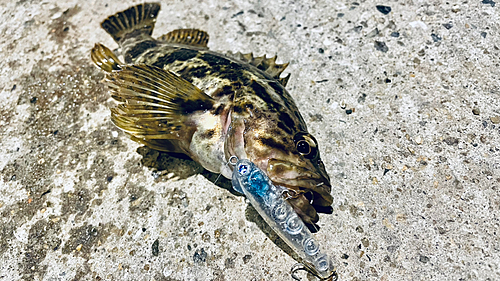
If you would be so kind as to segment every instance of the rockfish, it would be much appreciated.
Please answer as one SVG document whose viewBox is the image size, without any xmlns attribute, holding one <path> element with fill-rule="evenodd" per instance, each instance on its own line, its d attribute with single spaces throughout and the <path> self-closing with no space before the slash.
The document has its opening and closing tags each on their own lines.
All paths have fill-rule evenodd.
<svg viewBox="0 0 500 281">
<path fill-rule="evenodd" d="M 206 32 L 195 29 L 180 29 L 172 31 L 156 39 L 151 36 L 160 7 L 159 3 L 145 3 L 130 8 L 107 18 L 101 25 L 119 45 L 124 62 L 120 61 L 114 53 L 101 44 L 96 44 L 91 53 L 92 61 L 106 73 L 106 80 L 113 98 L 120 104 L 111 110 L 111 118 L 113 123 L 128 134 L 136 141 L 156 150 L 185 154 L 213 173 L 219 173 L 231 180 L 233 166 L 227 164 L 231 156 L 249 160 L 263 170 L 273 183 L 284 188 L 283 194 L 300 217 L 312 231 L 317 232 L 318 212 L 332 213 L 332 201 L 330 179 L 320 158 L 317 141 L 308 131 L 305 123 L 293 99 L 285 88 L 289 77 L 279 78 L 288 64 L 275 64 L 276 58 L 255 57 L 251 54 L 222 54 L 209 50 L 207 46 L 209 37 Z"/>
</svg>

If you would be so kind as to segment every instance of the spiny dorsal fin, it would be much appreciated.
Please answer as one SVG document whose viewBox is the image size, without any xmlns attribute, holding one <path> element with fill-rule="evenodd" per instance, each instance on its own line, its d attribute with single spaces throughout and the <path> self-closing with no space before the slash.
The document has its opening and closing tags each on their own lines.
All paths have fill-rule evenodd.
<svg viewBox="0 0 500 281">
<path fill-rule="evenodd" d="M 120 70 L 123 63 L 118 59 L 114 53 L 105 46 L 97 42 L 91 52 L 91 58 L 95 65 L 101 69 L 107 72 L 111 72 L 114 70 Z"/>
<path fill-rule="evenodd" d="M 196 29 L 178 29 L 170 32 L 158 38 L 160 40 L 167 42 L 187 45 L 205 48 L 207 47 L 209 36 L 207 32 Z"/>
<path fill-rule="evenodd" d="M 287 84 L 289 80 L 291 74 L 289 73 L 288 75 L 282 78 L 279 78 L 278 81 L 285 87 Z"/>
<path fill-rule="evenodd" d="M 214 103 L 213 99 L 204 93 L 198 88 L 184 79 L 166 70 L 157 67 L 156 66 L 143 65 L 130 65 L 122 66 L 122 69 L 108 74 L 107 81 L 112 93 L 112 97 L 122 103 L 111 110 L 111 116 L 114 124 L 137 139 L 142 139 L 146 141 L 150 139 L 181 139 L 187 136 L 191 130 L 189 116 L 194 113 L 212 108 Z"/>
<path fill-rule="evenodd" d="M 119 43 L 127 34 L 136 31 L 143 34 L 151 35 L 153 30 L 160 7 L 160 3 L 143 3 L 145 4 L 140 4 L 118 13 L 109 17 L 101 23 L 101 27 L 109 34 L 112 36 L 115 41 Z"/>
<path fill-rule="evenodd" d="M 254 66 L 264 71 L 280 82 L 285 87 L 289 79 L 289 75 L 283 78 L 280 78 L 281 73 L 285 70 L 289 63 L 281 64 L 276 63 L 277 56 L 272 57 L 267 59 L 266 56 L 254 57 L 252 53 L 243 54 L 239 52 L 235 54 L 229 53 L 229 55 Z"/>
</svg>

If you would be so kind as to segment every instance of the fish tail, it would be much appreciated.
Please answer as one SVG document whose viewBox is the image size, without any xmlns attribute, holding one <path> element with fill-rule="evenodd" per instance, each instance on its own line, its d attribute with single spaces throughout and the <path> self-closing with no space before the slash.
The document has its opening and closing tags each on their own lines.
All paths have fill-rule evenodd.
<svg viewBox="0 0 500 281">
<path fill-rule="evenodd" d="M 152 34 L 158 13 L 160 9 L 160 3 L 144 3 L 130 8 L 109 17 L 101 23 L 101 27 L 109 34 L 110 34 L 117 43 L 121 43 L 122 40 L 127 38 L 127 35 L 138 32 L 142 34 L 150 36 Z"/>
</svg>

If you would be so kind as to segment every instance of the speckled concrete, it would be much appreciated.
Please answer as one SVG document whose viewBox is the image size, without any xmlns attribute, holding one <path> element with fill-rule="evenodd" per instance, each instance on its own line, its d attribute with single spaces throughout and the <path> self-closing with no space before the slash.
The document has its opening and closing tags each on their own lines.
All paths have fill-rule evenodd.
<svg viewBox="0 0 500 281">
<path fill-rule="evenodd" d="M 318 239 L 336 265 L 341 280 L 500 280 L 500 81 L 500 7 L 493 1 L 357 1 L 171 1 L 163 1 L 154 36 L 182 27 L 202 28 L 210 33 L 210 49 L 278 55 L 280 62 L 292 62 L 286 72 L 293 73 L 288 87 L 320 146 L 325 164 L 333 180 L 334 214 L 321 216 Z M 290 280 L 289 269 L 295 262 L 241 196 L 232 193 L 229 182 L 207 172 L 197 164 L 139 147 L 111 124 L 107 107 L 114 105 L 101 81 L 103 75 L 91 64 L 89 51 L 97 41 L 116 49 L 117 45 L 98 25 L 106 17 L 139 1 L 36 1 L 0 2 L 0 193 L 0 280 Z M 386 15 L 376 8 L 379 3 L 393 9 Z"/>
</svg>

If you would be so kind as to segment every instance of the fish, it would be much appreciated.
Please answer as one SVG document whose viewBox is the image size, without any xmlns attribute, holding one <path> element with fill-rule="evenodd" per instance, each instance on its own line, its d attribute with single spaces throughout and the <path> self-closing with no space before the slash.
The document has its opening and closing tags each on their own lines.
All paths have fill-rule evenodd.
<svg viewBox="0 0 500 281">
<path fill-rule="evenodd" d="M 232 184 L 235 190 L 245 195 L 257 211 L 266 222 L 297 255 L 302 267 L 293 267 L 291 272 L 294 279 L 299 280 L 294 273 L 300 269 L 304 269 L 317 277 L 321 280 L 337 280 L 338 276 L 328 255 L 321 252 L 319 244 L 314 238 L 311 233 L 296 213 L 293 208 L 287 200 L 283 198 L 282 194 L 288 190 L 281 186 L 275 186 L 269 179 L 264 172 L 253 163 L 246 159 L 239 159 L 234 165 L 232 180 Z"/>
<path fill-rule="evenodd" d="M 117 54 L 102 44 L 96 43 L 91 52 L 91 58 L 95 65 L 105 73 L 105 81 L 117 106 L 110 109 L 112 122 L 137 142 L 159 151 L 184 154 L 200 164 L 207 170 L 231 179 L 233 167 L 227 164 L 231 156 L 249 160 L 260 168 L 273 183 L 286 189 L 285 195 L 295 211 L 312 232 L 318 231 L 319 213 L 331 214 L 333 210 L 330 178 L 321 159 L 317 141 L 310 133 L 292 97 L 285 87 L 291 75 L 280 77 L 288 64 L 276 64 L 277 57 L 255 57 L 251 54 L 214 52 L 208 48 L 209 35 L 204 31 L 197 29 L 177 29 L 153 39 L 152 34 L 160 8 L 159 3 L 142 3 L 109 17 L 100 24 L 119 46 Z"/>
</svg>

